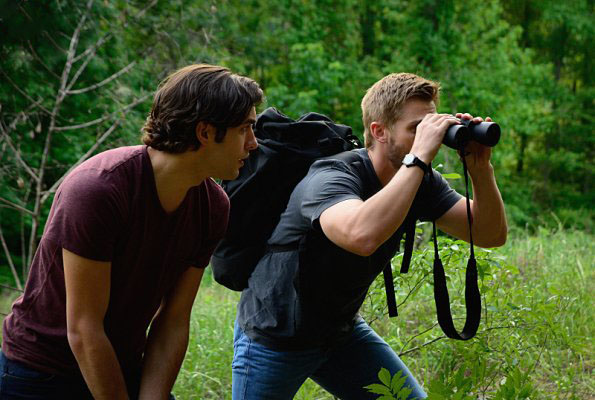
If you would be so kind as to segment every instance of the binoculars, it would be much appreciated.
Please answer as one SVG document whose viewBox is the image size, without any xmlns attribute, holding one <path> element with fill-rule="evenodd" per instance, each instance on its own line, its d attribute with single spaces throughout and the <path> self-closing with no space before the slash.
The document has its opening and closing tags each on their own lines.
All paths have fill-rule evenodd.
<svg viewBox="0 0 595 400">
<path fill-rule="evenodd" d="M 501 131 L 499 125 L 493 122 L 486 122 L 474 123 L 470 120 L 460 119 L 461 125 L 453 125 L 449 127 L 443 139 L 443 144 L 455 150 L 463 150 L 469 141 L 475 141 L 483 145 L 491 147 L 495 146 L 499 142 Z"/>
</svg>

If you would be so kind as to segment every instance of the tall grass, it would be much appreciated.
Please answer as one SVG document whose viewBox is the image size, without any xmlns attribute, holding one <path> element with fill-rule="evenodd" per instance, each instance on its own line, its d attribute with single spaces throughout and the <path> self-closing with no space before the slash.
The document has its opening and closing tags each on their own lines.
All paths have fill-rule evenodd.
<svg viewBox="0 0 595 400">
<path fill-rule="evenodd" d="M 595 399 L 593 372 L 593 294 L 595 246 L 593 236 L 579 231 L 551 231 L 543 229 L 530 237 L 523 231 L 514 231 L 505 247 L 489 252 L 477 251 L 483 277 L 481 286 L 484 314 L 479 334 L 471 341 L 461 342 L 441 338 L 442 333 L 436 325 L 430 272 L 431 248 L 417 251 L 409 276 L 398 276 L 398 301 L 408 298 L 399 310 L 400 316 L 389 320 L 386 316 L 382 280 L 376 281 L 361 313 L 400 355 L 434 398 L 459 399 Z M 194 306 L 190 346 L 182 370 L 173 391 L 181 399 L 231 399 L 231 363 L 233 355 L 233 323 L 238 295 L 219 286 L 207 275 Z M 443 260 L 448 271 L 453 314 L 460 319 L 465 316 L 461 298 L 464 282 L 461 277 L 468 246 L 459 242 L 442 239 Z M 299 391 L 295 399 L 334 399 L 309 380 Z M 396 257 L 394 263 L 397 268 L 400 263 L 400 257 Z M 412 287 L 419 287 L 410 294 Z"/>
<path fill-rule="evenodd" d="M 579 231 L 541 229 L 531 237 L 524 231 L 514 231 L 505 247 L 492 251 L 477 251 L 480 270 L 483 307 L 482 323 L 476 337 L 466 343 L 445 339 L 436 322 L 430 272 L 432 249 L 428 247 L 416 251 L 409 275 L 396 277 L 398 303 L 406 300 L 399 308 L 399 317 L 389 319 L 386 314 L 384 289 L 381 278 L 375 282 L 362 309 L 364 317 L 398 353 L 434 399 L 595 399 L 593 343 L 593 302 L 595 243 L 593 235 Z M 206 272 L 193 309 L 190 343 L 182 368 L 173 390 L 178 399 L 231 399 L 231 363 L 233 355 L 233 324 L 239 294 L 218 286 Z M 464 316 L 464 307 L 462 299 L 464 265 L 469 245 L 441 238 L 442 257 L 448 275 L 453 313 L 460 328 Z M 334 398 L 312 382 L 308 380 L 295 397 L 299 400 L 328 399 Z M 2 312 L 7 312 L 14 295 L 5 293 L 0 297 Z M 398 255 L 393 261 L 396 272 L 401 261 Z"/>
</svg>

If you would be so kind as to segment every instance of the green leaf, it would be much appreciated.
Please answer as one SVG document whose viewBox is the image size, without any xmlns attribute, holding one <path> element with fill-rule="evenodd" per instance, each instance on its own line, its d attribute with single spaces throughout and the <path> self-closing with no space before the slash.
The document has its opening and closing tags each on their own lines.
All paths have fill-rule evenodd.
<svg viewBox="0 0 595 400">
<path fill-rule="evenodd" d="M 378 376 L 380 380 L 386 387 L 390 387 L 391 385 L 391 375 L 389 371 L 385 368 L 381 368 L 381 369 L 378 374 Z"/>
<path fill-rule="evenodd" d="M 377 394 L 382 395 L 392 396 L 392 392 L 390 391 L 388 387 L 378 384 L 373 384 L 363 387 L 369 391 L 369 392 Z"/>
<path fill-rule="evenodd" d="M 403 386 L 406 380 L 406 376 L 404 375 L 403 371 L 400 371 L 394 375 L 390 386 L 393 393 L 399 393 L 399 392 Z"/>
<path fill-rule="evenodd" d="M 461 175 L 457 173 L 449 173 L 445 174 L 442 174 L 442 176 L 446 179 L 460 179 L 461 177 Z"/>
<path fill-rule="evenodd" d="M 398 393 L 398 399 L 401 400 L 407 400 L 407 399 L 413 390 L 412 388 L 408 387 L 403 387 Z"/>
</svg>

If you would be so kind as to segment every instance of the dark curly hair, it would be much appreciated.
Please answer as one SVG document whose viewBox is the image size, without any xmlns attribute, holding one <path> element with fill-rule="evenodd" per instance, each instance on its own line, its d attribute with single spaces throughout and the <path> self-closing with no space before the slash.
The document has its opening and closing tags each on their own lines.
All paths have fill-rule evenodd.
<svg viewBox="0 0 595 400">
<path fill-rule="evenodd" d="M 189 150 L 197 150 L 200 146 L 195 131 L 197 124 L 202 121 L 216 127 L 215 141 L 223 142 L 227 128 L 240 125 L 246 118 L 252 107 L 262 103 L 263 93 L 258 84 L 252 79 L 235 74 L 225 67 L 203 64 L 196 64 L 187 66 L 169 75 L 160 85 L 155 95 L 151 111 L 142 129 L 142 141 L 147 145 L 158 150 L 171 153 L 181 153 Z"/>
</svg>

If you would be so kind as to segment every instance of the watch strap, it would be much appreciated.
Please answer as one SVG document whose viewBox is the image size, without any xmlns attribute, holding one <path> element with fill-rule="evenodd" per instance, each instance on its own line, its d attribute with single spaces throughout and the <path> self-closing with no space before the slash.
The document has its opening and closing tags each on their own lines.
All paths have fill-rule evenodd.
<svg viewBox="0 0 595 400">
<path fill-rule="evenodd" d="M 429 166 L 416 156 L 415 155 L 410 153 L 411 156 L 413 156 L 413 160 L 412 161 L 407 163 L 403 162 L 404 165 L 409 168 L 409 167 L 416 166 L 420 168 L 424 171 L 424 174 L 427 174 L 429 171 Z"/>
</svg>

